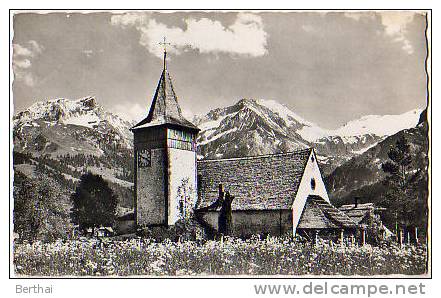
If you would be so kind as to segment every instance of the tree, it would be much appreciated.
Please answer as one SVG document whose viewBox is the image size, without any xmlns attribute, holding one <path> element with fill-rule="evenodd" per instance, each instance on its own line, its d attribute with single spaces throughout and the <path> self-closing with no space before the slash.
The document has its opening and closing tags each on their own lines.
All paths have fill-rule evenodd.
<svg viewBox="0 0 441 298">
<path fill-rule="evenodd" d="M 73 206 L 71 212 L 72 221 L 79 226 L 79 229 L 84 231 L 88 228 L 93 228 L 103 226 L 113 226 L 116 218 L 117 197 L 104 179 L 99 175 L 95 175 L 91 173 L 86 173 L 81 176 L 79 184 L 76 189 L 76 190 L 71 196 Z"/>
<path fill-rule="evenodd" d="M 14 172 L 14 186 L 13 190 L 14 204 L 13 216 L 14 226 L 14 231 L 19 234 L 20 239 L 31 241 L 40 240 L 47 242 L 53 241 L 60 238 L 67 238 L 72 228 L 68 215 L 68 211 L 64 206 L 62 202 L 67 200 L 67 195 L 61 192 L 59 185 L 51 178 L 41 173 L 36 172 L 37 178 L 30 178 L 18 172 Z"/>
<path fill-rule="evenodd" d="M 403 134 L 396 142 L 394 147 L 390 148 L 388 154 L 389 160 L 382 164 L 383 171 L 388 175 L 385 182 L 388 189 L 384 196 L 383 205 L 389 209 L 387 217 L 395 217 L 396 227 L 398 231 L 398 224 L 406 231 L 410 231 L 416 226 L 422 227 L 426 221 L 425 219 L 427 211 L 426 197 L 427 193 L 425 189 L 427 185 L 423 169 L 414 169 L 413 161 L 408 141 Z"/>
<path fill-rule="evenodd" d="M 389 174 L 389 181 L 396 184 L 399 187 L 403 189 L 405 188 L 409 179 L 409 172 L 410 166 L 412 162 L 412 158 L 410 152 L 410 146 L 406 138 L 402 135 L 397 141 L 395 146 L 390 149 L 388 153 L 388 156 L 390 160 L 382 164 L 383 171 Z"/>
<path fill-rule="evenodd" d="M 193 198 L 194 192 L 193 188 L 190 184 L 189 182 L 189 178 L 184 178 L 181 182 L 177 189 L 178 203 L 178 213 L 181 219 L 188 219 L 192 217 L 193 215 L 193 208 L 194 210 L 193 202 Z"/>
</svg>

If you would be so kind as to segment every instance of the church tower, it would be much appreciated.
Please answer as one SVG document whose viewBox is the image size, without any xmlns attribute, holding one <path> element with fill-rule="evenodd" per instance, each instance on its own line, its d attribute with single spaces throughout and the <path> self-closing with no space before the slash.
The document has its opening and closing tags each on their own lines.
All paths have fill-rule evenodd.
<svg viewBox="0 0 441 298">
<path fill-rule="evenodd" d="M 197 192 L 196 147 L 196 139 L 199 129 L 183 117 L 172 83 L 170 76 L 167 70 L 165 42 L 164 40 L 164 57 L 163 70 L 157 86 L 149 112 L 146 118 L 131 128 L 134 135 L 134 165 L 135 215 L 136 225 L 141 227 L 146 226 L 174 225 L 179 218 L 185 217 L 189 210 L 193 208 L 196 201 Z"/>
</svg>

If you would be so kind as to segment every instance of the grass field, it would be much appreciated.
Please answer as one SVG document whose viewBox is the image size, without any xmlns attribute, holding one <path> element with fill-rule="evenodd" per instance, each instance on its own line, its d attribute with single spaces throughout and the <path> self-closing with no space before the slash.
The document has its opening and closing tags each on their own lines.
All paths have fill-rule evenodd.
<svg viewBox="0 0 441 298">
<path fill-rule="evenodd" d="M 14 273 L 19 276 L 116 276 L 145 275 L 153 276 L 236 275 L 386 275 L 392 274 L 419 275 L 426 273 L 426 264 L 427 254 L 425 246 L 411 246 L 399 247 L 395 245 L 387 245 L 380 247 L 365 246 L 361 247 L 353 246 L 348 247 L 323 242 L 313 247 L 310 243 L 300 243 L 287 239 L 269 238 L 262 240 L 256 238 L 247 240 L 228 238 L 222 241 L 208 241 L 203 243 L 189 242 L 174 242 L 166 241 L 158 243 L 148 239 L 135 239 L 124 241 L 104 241 L 100 243 L 93 239 L 62 241 L 51 243 L 15 244 L 14 249 Z"/>
</svg>

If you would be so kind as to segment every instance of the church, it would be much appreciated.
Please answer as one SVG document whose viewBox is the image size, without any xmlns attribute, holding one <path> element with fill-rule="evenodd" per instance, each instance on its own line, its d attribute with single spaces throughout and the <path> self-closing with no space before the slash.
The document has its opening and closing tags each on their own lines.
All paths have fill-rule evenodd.
<svg viewBox="0 0 441 298">
<path fill-rule="evenodd" d="M 197 160 L 197 136 L 200 129 L 183 117 L 166 63 L 166 50 L 164 49 L 163 69 L 147 117 L 130 129 L 134 135 L 134 180 L 135 222 L 136 227 L 172 226 L 187 213 L 191 211 L 201 223 L 214 231 L 222 232 L 221 220 L 226 200 L 225 193 L 229 197 L 229 234 L 241 237 L 248 237 L 254 234 L 265 235 L 302 235 L 308 238 L 323 234 L 339 237 L 345 234 L 354 234 L 357 227 L 356 223 L 344 213 L 333 206 L 330 201 L 324 184 L 315 152 L 313 148 L 278 154 L 210 160 Z"/>
</svg>

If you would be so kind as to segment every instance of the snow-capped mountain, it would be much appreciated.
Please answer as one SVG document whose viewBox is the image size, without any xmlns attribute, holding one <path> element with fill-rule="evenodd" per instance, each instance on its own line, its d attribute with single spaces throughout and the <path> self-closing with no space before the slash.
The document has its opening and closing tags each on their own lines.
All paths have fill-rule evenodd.
<svg viewBox="0 0 441 298">
<path fill-rule="evenodd" d="M 367 116 L 351 121 L 339 128 L 334 130 L 324 129 L 304 119 L 285 106 L 273 100 L 253 99 L 242 99 L 234 105 L 224 108 L 219 108 L 211 111 L 205 115 L 194 119 L 195 124 L 201 129 L 198 139 L 200 158 L 225 158 L 229 157 L 283 152 L 312 146 L 316 148 L 319 158 L 324 165 L 324 171 L 329 172 L 340 164 L 354 156 L 361 154 L 388 136 L 406 128 L 414 127 L 418 122 L 421 110 L 414 110 L 401 115 Z"/>
<path fill-rule="evenodd" d="M 213 110 L 204 116 L 195 119 L 196 124 L 201 130 L 198 139 L 199 153 L 206 158 L 215 158 L 274 153 L 309 147 L 309 143 L 297 132 L 305 126 L 315 126 L 301 118 L 288 109 L 274 101 L 266 101 L 250 99 L 243 99 L 233 106 Z"/>
<path fill-rule="evenodd" d="M 96 102 L 95 97 L 87 97 L 75 100 L 67 99 L 54 99 L 35 103 L 25 110 L 16 114 L 13 119 L 15 151 L 25 151 L 37 154 L 54 156 L 68 154 L 73 155 L 81 153 L 100 156 L 106 151 L 116 147 L 127 149 L 132 148 L 132 135 L 129 129 L 133 124 L 105 110 Z"/>
<path fill-rule="evenodd" d="M 350 137 L 362 135 L 375 135 L 384 137 L 392 135 L 399 131 L 413 127 L 417 125 L 422 109 L 415 109 L 399 115 L 372 115 L 364 116 L 359 119 L 350 121 L 341 127 L 331 132 L 330 134 L 345 137 L 350 141 Z"/>
<path fill-rule="evenodd" d="M 129 129 L 133 124 L 107 111 L 97 103 L 95 98 L 90 96 L 79 99 L 56 99 L 38 102 L 13 117 L 14 170 L 19 172 L 31 178 L 37 174 L 50 177 L 56 180 L 64 192 L 71 193 L 82 174 L 89 172 L 101 175 L 118 195 L 122 206 L 133 207 L 131 188 L 133 184 L 133 165 L 132 134 Z"/>
</svg>

